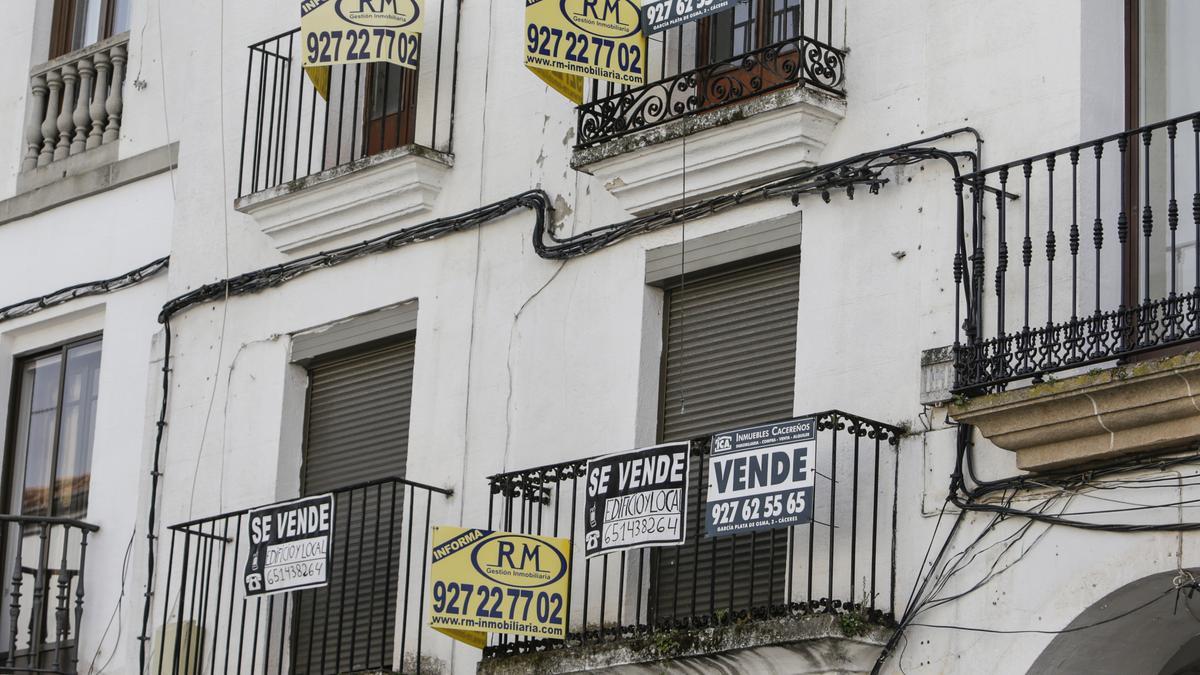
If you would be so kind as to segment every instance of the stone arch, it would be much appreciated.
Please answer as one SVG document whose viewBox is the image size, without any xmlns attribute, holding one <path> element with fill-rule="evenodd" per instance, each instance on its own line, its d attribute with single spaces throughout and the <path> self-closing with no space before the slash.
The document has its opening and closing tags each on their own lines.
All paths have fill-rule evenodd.
<svg viewBox="0 0 1200 675">
<path fill-rule="evenodd" d="M 1027 672 L 1033 675 L 1072 673 L 1127 675 L 1133 673 L 1149 675 L 1200 675 L 1200 622 L 1183 604 L 1187 599 L 1182 597 L 1176 610 L 1175 593 L 1170 593 L 1158 601 L 1121 619 L 1083 630 L 1056 635 Z M 1177 572 L 1172 571 L 1148 576 L 1132 582 L 1110 593 L 1084 610 L 1068 625 L 1068 629 L 1092 624 L 1131 610 L 1170 589 Z M 1200 596 L 1192 600 L 1194 613 L 1200 617 Z M 1192 571 L 1200 577 L 1200 571 Z"/>
</svg>

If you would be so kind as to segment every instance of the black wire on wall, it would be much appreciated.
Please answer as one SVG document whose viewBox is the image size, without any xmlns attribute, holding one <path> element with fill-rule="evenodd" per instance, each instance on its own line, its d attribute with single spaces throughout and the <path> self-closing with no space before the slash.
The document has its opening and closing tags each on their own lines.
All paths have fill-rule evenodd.
<svg viewBox="0 0 1200 675">
<path fill-rule="evenodd" d="M 457 215 L 436 219 L 375 238 L 255 270 L 202 286 L 166 302 L 158 317 L 165 330 L 161 400 L 152 459 L 150 497 L 147 520 L 147 569 L 139 665 L 144 673 L 155 576 L 155 552 L 158 493 L 171 373 L 171 318 L 193 306 L 220 299 L 253 293 L 280 285 L 309 272 L 487 224 L 522 208 L 535 213 L 532 241 L 536 255 L 547 260 L 567 260 L 592 253 L 629 238 L 742 205 L 787 196 L 797 205 L 800 196 L 818 194 L 828 203 L 834 191 L 842 191 L 852 200 L 858 187 L 874 194 L 890 181 L 884 174 L 890 169 L 938 159 L 950 165 L 956 179 L 961 175 L 960 162 L 965 161 L 978 170 L 980 137 L 973 129 L 964 128 L 901 145 L 865 153 L 834 163 L 801 170 L 739 190 L 704 199 L 676 209 L 667 209 L 559 239 L 548 225 L 553 222 L 554 210 L 548 193 L 534 189 Z M 62 290 L 45 298 L 62 296 L 61 302 L 85 295 L 107 292 L 136 283 L 166 266 L 165 258 L 121 277 Z M 965 133 L 975 136 L 976 151 L 948 151 L 927 145 L 932 142 Z M 963 241 L 964 213 L 960 190 L 957 194 L 956 216 L 959 239 L 955 261 L 958 269 L 966 253 Z"/>
<path fill-rule="evenodd" d="M 27 316 L 42 310 L 80 298 L 103 294 L 135 285 L 158 274 L 168 267 L 170 257 L 163 257 L 114 278 L 77 284 L 37 297 L 22 301 L 0 308 L 0 321 L 8 320 Z"/>
</svg>

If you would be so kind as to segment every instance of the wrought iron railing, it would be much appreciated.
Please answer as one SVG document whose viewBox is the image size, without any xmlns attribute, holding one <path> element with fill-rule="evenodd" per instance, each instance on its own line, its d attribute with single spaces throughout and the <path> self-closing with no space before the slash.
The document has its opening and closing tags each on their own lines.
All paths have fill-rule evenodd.
<svg viewBox="0 0 1200 675">
<path fill-rule="evenodd" d="M 864 620 L 890 625 L 894 618 L 896 503 L 900 428 L 836 411 L 817 414 L 816 477 L 812 523 L 775 531 L 711 539 L 705 535 L 702 507 L 689 511 L 686 540 L 681 546 L 608 553 L 585 560 L 582 533 L 586 459 L 491 476 L 490 529 L 572 538 L 574 550 L 566 642 L 492 635 L 485 657 L 615 640 L 667 630 L 708 627 L 756 619 L 808 614 L 857 612 Z M 689 493 L 692 504 L 703 504 L 704 487 L 708 484 L 709 438 L 694 439 Z M 732 567 L 731 546 L 742 546 L 747 555 Z M 689 573 L 696 568 L 710 573 Z"/>
<path fill-rule="evenodd" d="M 955 348 L 955 391 L 965 393 L 992 390 L 1020 380 L 1040 381 L 1049 374 L 1149 354 L 1200 338 L 1200 142 L 1200 116 L 1198 112 L 982 170 L 960 178 L 960 189 L 973 191 L 974 227 L 962 233 L 955 266 L 961 321 Z"/>
<path fill-rule="evenodd" d="M 726 21 L 691 22 L 654 35 L 650 41 L 647 85 L 632 87 L 594 81 L 587 93 L 587 101 L 577 109 L 577 148 L 583 148 L 783 88 L 802 84 L 842 97 L 845 54 L 838 36 L 843 19 L 840 0 L 786 0 L 763 4 L 750 0 L 751 10 L 737 10 L 737 14 Z M 756 16 L 767 4 L 772 5 L 765 17 Z M 716 56 L 723 49 L 735 53 L 728 57 Z M 757 44 L 765 45 L 753 50 L 745 46 Z M 723 42 L 724 48 L 712 46 Z"/>
<path fill-rule="evenodd" d="M 72 675 L 77 672 L 78 653 L 77 646 L 81 628 L 86 590 L 85 576 L 86 558 L 89 535 L 98 531 L 98 526 L 70 518 L 0 515 L 5 553 L 5 598 L 9 601 L 7 615 L 0 619 L 0 634 L 4 640 L 4 648 L 0 656 L 0 673 L 45 673 Z"/>
<path fill-rule="evenodd" d="M 287 672 L 296 675 L 329 675 L 352 672 L 421 672 L 426 636 L 424 621 L 427 552 L 431 518 L 450 491 L 402 479 L 386 478 L 334 490 L 334 521 L 328 586 L 248 598 L 242 581 L 249 550 L 247 509 L 171 526 L 166 546 L 166 587 L 161 590 L 148 662 L 149 672 L 170 674 Z"/>
<path fill-rule="evenodd" d="M 427 4 L 418 70 L 375 64 L 337 65 L 315 70 L 315 79 L 305 73 L 304 45 L 298 28 L 250 45 L 247 67 L 237 197 L 265 190 L 399 148 L 417 146 L 447 153 L 451 150 L 458 19 L 457 5 L 437 1 Z"/>
</svg>

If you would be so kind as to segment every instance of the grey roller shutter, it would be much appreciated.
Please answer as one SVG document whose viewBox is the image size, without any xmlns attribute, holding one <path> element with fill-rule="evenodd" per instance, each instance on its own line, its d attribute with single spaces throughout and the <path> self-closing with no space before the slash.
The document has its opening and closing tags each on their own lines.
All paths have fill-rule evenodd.
<svg viewBox="0 0 1200 675">
<path fill-rule="evenodd" d="M 403 523 L 403 492 L 391 484 L 336 493 L 333 553 L 329 587 L 299 593 L 294 628 L 298 646 L 294 675 L 321 675 L 367 670 L 390 670 L 394 631 L 379 629 L 394 624 L 396 594 L 372 598 L 372 589 L 385 588 L 381 570 L 398 570 L 401 547 L 386 539 L 389 523 Z M 415 343 L 410 339 L 331 358 L 315 358 L 309 366 L 310 382 L 302 481 L 304 495 L 320 494 L 377 479 L 405 476 Z M 369 644 L 364 637 L 369 626 L 371 636 L 383 636 Z"/>
<path fill-rule="evenodd" d="M 667 288 L 660 435 L 664 441 L 692 439 L 735 427 L 792 417 L 793 411 L 794 376 L 799 294 L 799 256 L 793 256 L 749 265 Z M 656 550 L 651 592 L 652 620 L 659 621 L 726 610 L 735 612 L 784 603 L 787 545 L 787 530 L 709 539 L 703 535 L 703 508 L 707 479 L 706 460 L 694 456 L 691 468 L 688 541 L 680 547 Z"/>
<path fill-rule="evenodd" d="M 404 477 L 406 463 L 415 341 L 407 341 L 324 361 L 316 359 L 310 368 L 309 404 L 303 473 L 304 494 L 317 494 L 363 481 L 390 476 Z"/>
</svg>

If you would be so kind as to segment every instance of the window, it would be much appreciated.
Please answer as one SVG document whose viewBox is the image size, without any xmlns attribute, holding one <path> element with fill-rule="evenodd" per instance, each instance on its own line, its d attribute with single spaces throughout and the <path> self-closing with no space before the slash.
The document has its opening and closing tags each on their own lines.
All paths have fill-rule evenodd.
<svg viewBox="0 0 1200 675">
<path fill-rule="evenodd" d="M 1130 128 L 1194 112 L 1200 108 L 1200 78 L 1194 66 L 1200 59 L 1200 43 L 1195 39 L 1200 27 L 1200 6 L 1190 0 L 1141 0 L 1132 21 L 1136 22 L 1136 44 L 1132 45 L 1135 81 L 1130 83 L 1132 100 Z"/>
<path fill-rule="evenodd" d="M 364 127 L 365 154 L 370 155 L 412 144 L 414 140 L 417 96 L 417 71 L 392 64 L 371 64 L 368 77 L 370 84 L 365 104 Z"/>
<path fill-rule="evenodd" d="M 53 59 L 128 30 L 129 26 L 131 0 L 55 0 L 53 14 L 49 58 Z"/>
<path fill-rule="evenodd" d="M 812 20 L 813 14 L 804 15 L 803 0 L 743 0 L 729 10 L 722 12 L 700 22 L 701 65 L 725 61 L 774 43 L 795 38 L 802 34 L 805 18 Z"/>
<path fill-rule="evenodd" d="M 799 285 L 799 258 L 791 256 L 712 275 L 666 289 L 660 436 L 663 441 L 701 438 L 721 430 L 792 417 Z M 746 610 L 783 602 L 789 537 L 785 530 L 710 539 L 704 535 L 703 506 L 706 468 L 694 457 L 690 472 L 688 542 L 684 546 L 654 550 L 650 608 L 652 621 L 706 614 L 718 610 Z"/>
<path fill-rule="evenodd" d="M 1194 66 L 1200 58 L 1200 44 L 1195 37 L 1200 30 L 1200 4 L 1189 0 L 1125 0 L 1125 127 L 1131 129 L 1200 110 L 1200 75 Z M 1186 227 L 1178 228 L 1176 248 L 1172 251 L 1164 226 L 1168 197 L 1168 181 L 1164 180 L 1172 168 L 1165 131 L 1160 130 L 1153 139 L 1148 162 L 1140 143 L 1132 143 L 1127 159 L 1125 193 L 1131 223 L 1137 230 L 1143 205 L 1152 206 L 1156 226 L 1149 241 L 1151 262 L 1147 279 L 1144 254 L 1138 250 L 1147 244 L 1139 237 L 1133 236 L 1124 252 L 1122 299 L 1126 306 L 1136 306 L 1145 297 L 1162 298 L 1167 295 L 1171 266 L 1175 266 L 1180 278 L 1195 265 L 1196 244 L 1194 231 Z M 1177 182 L 1180 187 L 1195 182 L 1186 154 L 1180 154 Z M 1180 136 L 1186 138 L 1191 126 L 1180 129 Z M 1145 183 L 1148 171 L 1151 185 L 1147 194 Z M 1187 198 L 1180 200 L 1179 208 L 1184 211 Z M 1181 151 L 1188 144 L 1180 142 Z"/>
<path fill-rule="evenodd" d="M 309 388 L 302 481 L 303 495 L 317 495 L 380 478 L 403 477 L 406 469 L 410 404 L 415 341 L 409 338 L 315 359 L 309 368 Z M 333 553 L 340 563 L 331 569 L 330 586 L 304 593 L 295 610 L 294 642 L 306 648 L 296 650 L 294 675 L 310 675 L 390 669 L 395 635 L 385 630 L 383 642 L 355 638 L 355 633 L 394 620 L 397 595 L 384 593 L 384 570 L 400 570 L 401 546 L 381 545 L 380 522 L 384 530 L 399 523 L 387 493 L 365 490 L 361 500 L 349 498 L 354 492 L 335 493 Z M 328 614 L 332 606 L 338 619 L 331 621 Z"/>
<path fill-rule="evenodd" d="M 101 340 L 93 339 L 67 345 L 50 352 L 21 360 L 16 367 L 15 431 L 8 455 L 8 496 L 10 512 L 25 515 L 83 518 L 87 511 L 101 356 Z"/>
<path fill-rule="evenodd" d="M 788 80 L 788 74 L 798 70 L 801 49 L 791 46 L 782 47 L 770 67 L 745 67 L 737 58 L 773 44 L 801 36 L 803 16 L 802 0 L 743 0 L 731 9 L 698 22 L 696 68 L 716 64 L 718 68 L 706 70 L 697 83 L 703 105 L 726 102 L 731 91 L 759 92 L 779 85 Z"/>
</svg>

